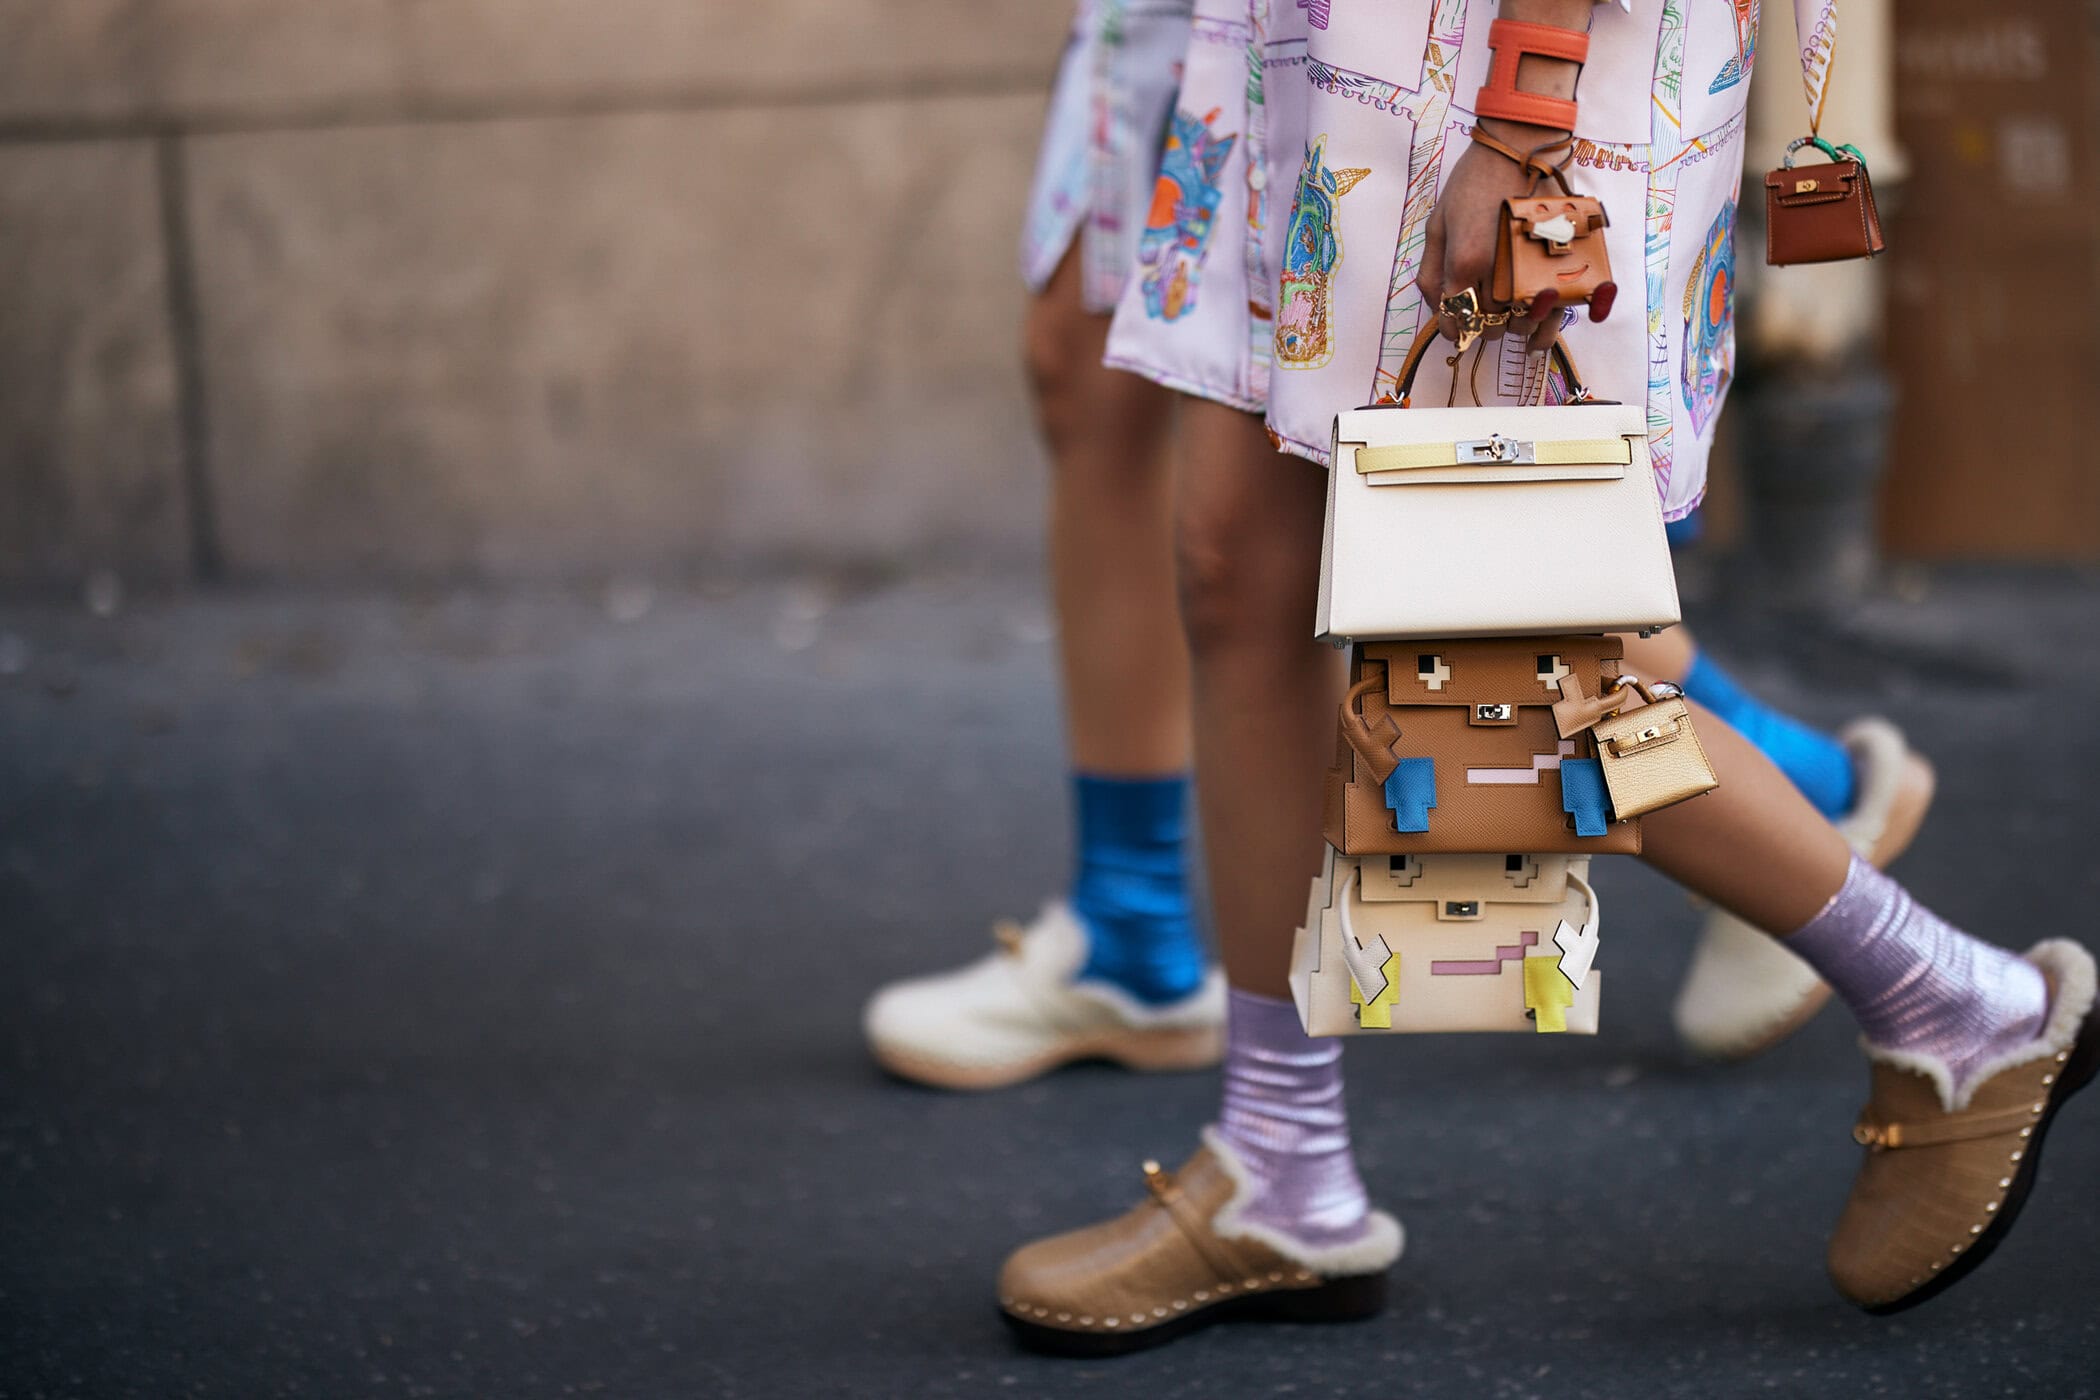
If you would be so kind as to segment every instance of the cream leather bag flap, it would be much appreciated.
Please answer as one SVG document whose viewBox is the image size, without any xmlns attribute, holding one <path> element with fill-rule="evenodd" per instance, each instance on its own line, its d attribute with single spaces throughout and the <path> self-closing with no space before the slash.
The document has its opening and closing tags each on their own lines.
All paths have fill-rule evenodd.
<svg viewBox="0 0 2100 1400">
<path fill-rule="evenodd" d="M 1601 973 L 1595 966 L 1600 909 L 1587 880 L 1588 856 L 1447 855 L 1348 857 L 1329 850 L 1326 868 L 1313 883 L 1305 925 L 1296 933 L 1289 980 L 1302 1022 L 1310 1035 L 1489 1031 L 1594 1034 L 1598 1025 Z"/>
<path fill-rule="evenodd" d="M 1315 635 L 1335 641 L 1653 631 L 1679 621 L 1679 602 L 1648 445 L 1644 409 L 1634 405 L 1575 403 L 1561 406 L 1377 407 L 1345 411 L 1336 420 Z M 1419 338 L 1402 381 L 1403 396 L 1427 336 Z"/>
</svg>

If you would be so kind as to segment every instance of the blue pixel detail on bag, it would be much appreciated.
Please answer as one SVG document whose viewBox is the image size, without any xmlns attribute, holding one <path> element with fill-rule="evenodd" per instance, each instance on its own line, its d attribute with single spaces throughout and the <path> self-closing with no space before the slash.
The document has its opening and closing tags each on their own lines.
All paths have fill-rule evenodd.
<svg viewBox="0 0 2100 1400">
<path fill-rule="evenodd" d="M 1606 835 L 1610 818 L 1609 803 L 1601 765 L 1597 759 L 1562 759 L 1559 769 L 1564 810 L 1574 818 L 1577 836 L 1598 837 Z"/>
<path fill-rule="evenodd" d="M 1395 815 L 1395 830 L 1404 833 L 1428 832 L 1428 811 L 1436 806 L 1436 792 L 1433 760 L 1425 757 L 1401 758 L 1395 769 L 1385 782 L 1383 790 L 1386 804 Z"/>
<path fill-rule="evenodd" d="M 1185 775 L 1132 779 L 1075 775 L 1076 870 L 1068 901 L 1089 935 L 1089 956 L 1080 978 L 1104 981 L 1151 1005 L 1175 1001 L 1197 990 L 1205 975 L 1206 955 L 1197 931 L 1187 872 L 1188 779 Z"/>
</svg>

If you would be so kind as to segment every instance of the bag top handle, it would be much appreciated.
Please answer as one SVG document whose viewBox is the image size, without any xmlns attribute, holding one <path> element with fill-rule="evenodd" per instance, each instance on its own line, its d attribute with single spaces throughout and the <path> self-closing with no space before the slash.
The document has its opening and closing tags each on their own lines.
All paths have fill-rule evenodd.
<svg viewBox="0 0 2100 1400">
<path fill-rule="evenodd" d="M 1411 407 L 1412 385 L 1421 363 L 1431 345 L 1443 338 L 1440 328 L 1431 326 L 1418 330 L 1396 382 L 1395 397 L 1401 408 Z M 1563 341 L 1557 338 L 1548 353 L 1557 360 L 1572 390 L 1569 402 L 1577 404 L 1590 401 L 1591 395 Z M 1550 378 L 1550 372 L 1541 378 L 1541 404 Z"/>
<path fill-rule="evenodd" d="M 1389 666 L 1382 662 L 1367 662 L 1364 667 L 1366 674 L 1349 689 L 1340 707 L 1340 729 L 1350 746 L 1364 762 L 1378 782 L 1384 782 L 1398 765 L 1390 746 L 1401 734 L 1389 715 L 1383 720 L 1387 735 L 1382 745 L 1359 707 L 1359 702 L 1374 692 L 1385 688 L 1389 682 Z"/>
<path fill-rule="evenodd" d="M 1841 163 L 1849 159 L 1865 171 L 1866 163 L 1863 155 L 1854 144 L 1835 145 L 1814 133 L 1791 141 L 1786 149 L 1782 169 L 1794 169 L 1796 155 L 1803 146 L 1813 145 L 1834 163 Z"/>
<path fill-rule="evenodd" d="M 1681 688 L 1669 682 L 1657 682 L 1653 686 L 1636 676 L 1624 674 L 1606 679 L 1598 697 L 1587 697 L 1583 691 L 1579 677 L 1571 673 L 1558 682 L 1563 698 L 1552 706 L 1559 738 L 1569 739 L 1617 715 L 1665 700 L 1682 698 Z M 1625 694 L 1629 690 L 1640 697 L 1641 705 L 1629 706 Z"/>
<path fill-rule="evenodd" d="M 1623 674 L 1615 679 L 1606 687 L 1607 691 L 1631 689 L 1637 692 L 1644 703 L 1651 705 L 1663 700 L 1682 698 L 1682 689 L 1671 682 L 1659 681 L 1652 685 L 1637 676 Z"/>
</svg>

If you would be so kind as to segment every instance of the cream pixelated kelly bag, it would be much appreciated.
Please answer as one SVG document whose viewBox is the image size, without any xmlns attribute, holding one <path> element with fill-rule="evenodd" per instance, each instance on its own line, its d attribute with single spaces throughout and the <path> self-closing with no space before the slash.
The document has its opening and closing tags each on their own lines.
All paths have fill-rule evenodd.
<svg viewBox="0 0 2100 1400">
<path fill-rule="evenodd" d="M 1595 1034 L 1598 1024 L 1601 972 L 1593 966 L 1598 940 L 1599 903 L 1586 878 L 1590 858 L 1577 855 L 1473 855 L 1343 856 L 1329 848 L 1325 870 L 1313 882 L 1306 923 L 1295 936 L 1289 983 L 1308 1035 L 1485 1031 Z"/>
</svg>

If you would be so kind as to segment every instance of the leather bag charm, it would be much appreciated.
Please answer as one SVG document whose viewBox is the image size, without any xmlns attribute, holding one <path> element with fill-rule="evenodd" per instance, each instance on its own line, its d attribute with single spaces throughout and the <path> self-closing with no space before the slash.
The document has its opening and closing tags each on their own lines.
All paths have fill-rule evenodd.
<svg viewBox="0 0 2100 1400">
<path fill-rule="evenodd" d="M 1495 259 L 1489 287 L 1491 303 L 1519 315 L 1527 313 L 1535 298 L 1543 291 L 1554 291 L 1563 307 L 1589 303 L 1598 287 L 1612 279 L 1604 232 L 1610 222 L 1600 199 L 1573 194 L 1560 168 L 1532 164 L 1533 185 L 1530 193 L 1504 200 L 1500 214 Z M 1543 186 L 1549 176 L 1559 190 Z"/>
<path fill-rule="evenodd" d="M 1329 851 L 1323 872 L 1313 880 L 1305 920 L 1294 940 L 1288 981 L 1303 1025 L 1314 1036 L 1435 1032 L 1596 1033 L 1602 973 L 1595 965 L 1600 907 L 1587 879 L 1589 860 L 1581 855 L 1449 854 L 1354 858 Z"/>
<path fill-rule="evenodd" d="M 1834 147 L 1819 137 L 1804 137 L 1790 144 L 1784 166 L 1765 175 L 1767 262 L 1775 266 L 1831 262 L 1871 257 L 1883 251 L 1885 245 L 1867 167 L 1854 147 Z M 1796 151 L 1810 143 L 1833 158 L 1825 164 L 1794 165 Z"/>
<path fill-rule="evenodd" d="M 1689 709 L 1677 688 L 1663 683 L 1653 687 L 1631 677 L 1616 678 L 1602 696 L 1586 697 L 1578 677 L 1571 675 L 1560 684 L 1564 699 L 1553 707 L 1557 730 L 1564 739 L 1586 731 L 1593 738 L 1614 815 L 1622 820 L 1671 806 L 1714 789 L 1719 784 L 1695 731 Z"/>
<path fill-rule="evenodd" d="M 1333 766 L 1326 772 L 1322 829 L 1330 845 L 1348 855 L 1398 855 L 1512 850 L 1552 854 L 1639 853 L 1640 831 L 1637 821 L 1613 819 L 1595 738 L 1587 730 L 1561 735 L 1554 706 L 1566 678 L 1600 694 L 1617 682 L 1621 643 L 1606 635 L 1370 643 L 1355 648 L 1351 688 L 1341 707 Z"/>
</svg>

